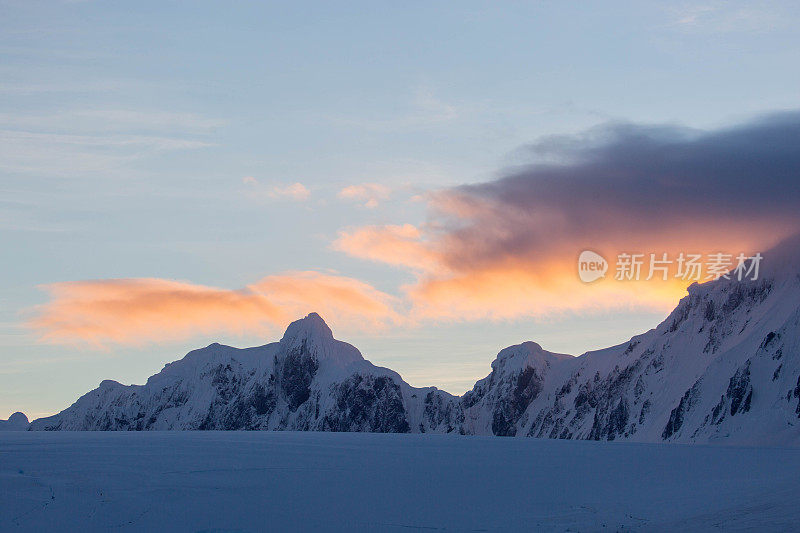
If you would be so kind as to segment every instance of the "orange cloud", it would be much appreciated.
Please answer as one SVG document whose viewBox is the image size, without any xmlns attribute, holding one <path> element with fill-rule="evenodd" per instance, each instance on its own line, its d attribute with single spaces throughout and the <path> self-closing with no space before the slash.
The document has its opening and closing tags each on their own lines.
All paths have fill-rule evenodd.
<svg viewBox="0 0 800 533">
<path fill-rule="evenodd" d="M 550 316 L 561 313 L 625 309 L 668 311 L 686 294 L 686 288 L 694 281 L 677 278 L 677 258 L 680 253 L 701 253 L 705 266 L 711 253 L 719 252 L 752 254 L 767 249 L 781 237 L 791 233 L 791 226 L 781 227 L 771 223 L 720 221 L 718 225 L 678 225 L 659 231 L 643 231 L 633 226 L 603 235 L 587 233 L 587 237 L 558 234 L 556 226 L 551 228 L 554 240 L 542 240 L 537 247 L 505 250 L 495 249 L 495 255 L 487 254 L 504 235 L 504 229 L 491 227 L 491 218 L 487 217 L 480 220 L 480 233 L 450 231 L 421 230 L 413 226 L 370 226 L 341 232 L 333 247 L 355 257 L 388 264 L 415 273 L 417 281 L 402 288 L 411 308 L 409 319 L 415 322 L 423 320 L 492 320 Z M 596 251 L 608 260 L 610 266 L 605 279 L 587 284 L 580 280 L 577 269 L 578 254 L 585 249 Z M 640 281 L 615 281 L 617 257 L 620 253 L 643 254 Z M 648 282 L 650 253 L 660 259 L 664 252 L 672 262 L 668 267 L 668 278 L 665 282 L 657 270 Z M 503 223 L 515 216 L 503 213 Z M 704 268 L 700 281 L 704 281 L 708 270 Z"/>
<path fill-rule="evenodd" d="M 617 256 L 622 253 L 665 254 L 674 261 L 679 253 L 702 253 L 706 272 L 709 255 L 720 251 L 730 254 L 763 252 L 800 229 L 800 190 L 797 186 L 800 154 L 791 140 L 800 130 L 800 113 L 785 113 L 759 119 L 733 128 L 706 132 L 678 128 L 616 124 L 573 137 L 551 138 L 531 147 L 533 153 L 546 157 L 540 162 L 513 168 L 496 180 L 451 188 L 428 195 L 428 216 L 426 226 L 370 226 L 341 232 L 333 247 L 355 257 L 386 263 L 412 272 L 418 280 L 403 288 L 412 305 L 412 318 L 468 320 L 542 316 L 559 312 L 626 307 L 669 310 L 693 280 L 676 279 L 674 266 L 669 281 L 614 281 Z M 611 270 L 606 279 L 585 285 L 578 279 L 577 258 L 584 249 L 598 252 L 609 261 Z"/>
<path fill-rule="evenodd" d="M 358 329 L 362 330 L 380 328 L 392 323 L 402 322 L 401 316 L 394 309 L 398 302 L 396 298 L 378 290 L 366 283 L 352 278 L 325 274 L 314 271 L 297 271 L 266 277 L 248 288 L 264 296 L 277 305 L 290 320 L 303 316 L 313 311 L 320 313 L 334 328 L 348 330 Z"/>
<path fill-rule="evenodd" d="M 412 316 L 414 320 L 505 320 L 523 317 L 548 318 L 567 312 L 584 312 L 633 309 L 667 311 L 685 294 L 688 283 L 678 280 L 624 283 L 605 280 L 590 284 L 583 283 L 578 279 L 574 260 L 566 264 L 560 262 L 522 265 L 509 265 L 464 272 L 452 276 L 423 278 L 406 288 L 408 296 L 413 303 Z"/>
<path fill-rule="evenodd" d="M 378 206 L 380 202 L 388 199 L 391 193 L 391 189 L 387 186 L 376 183 L 363 183 L 365 184 L 353 185 L 345 187 L 338 192 L 338 197 L 342 199 L 350 199 L 364 202 L 363 205 L 368 208 L 374 208 Z"/>
<path fill-rule="evenodd" d="M 373 261 L 386 263 L 391 265 L 406 267 L 413 270 L 423 272 L 442 271 L 443 267 L 440 255 L 424 241 L 421 231 L 416 227 L 410 224 L 402 225 L 366 226 L 347 231 L 341 231 L 332 245 L 333 249 L 344 252 L 352 256 Z"/>
<path fill-rule="evenodd" d="M 295 201 L 303 201 L 308 199 L 310 195 L 310 190 L 301 183 L 297 182 L 283 187 L 278 186 L 274 187 L 269 191 L 269 195 L 274 198 L 288 198 Z"/>
<path fill-rule="evenodd" d="M 350 278 L 307 271 L 269 276 L 241 290 L 229 290 L 177 281 L 150 278 L 97 280 L 55 283 L 44 287 L 51 294 L 51 301 L 35 309 L 35 316 L 28 322 L 29 326 L 41 332 L 41 339 L 46 342 L 59 343 L 83 342 L 99 347 L 109 344 L 139 344 L 187 338 L 197 334 L 223 333 L 265 335 L 273 333 L 295 318 L 312 311 L 318 311 L 336 327 L 348 330 L 380 327 L 400 319 L 393 309 L 394 298 L 360 281 Z"/>
<path fill-rule="evenodd" d="M 355 257 L 388 264 L 415 273 L 417 281 L 402 288 L 411 308 L 409 318 L 412 322 L 427 320 L 492 320 L 550 316 L 561 313 L 624 309 L 667 311 L 675 305 L 693 281 L 676 278 L 677 268 L 675 261 L 680 253 L 701 253 L 707 262 L 708 255 L 717 252 L 752 254 L 766 249 L 796 230 L 794 224 L 770 218 L 764 220 L 731 216 L 712 219 L 674 220 L 662 227 L 632 223 L 622 214 L 608 213 L 605 219 L 580 231 L 573 231 L 556 210 L 545 208 L 532 213 L 491 204 L 479 198 L 472 200 L 459 191 L 434 194 L 431 206 L 435 222 L 421 229 L 411 225 L 366 226 L 341 232 L 332 247 Z M 597 251 L 609 261 L 609 270 L 605 279 L 589 284 L 581 282 L 577 273 L 577 256 L 585 249 Z M 614 279 L 617 256 L 621 253 L 645 253 L 640 281 L 618 281 Z M 660 279 L 646 280 L 651 252 L 659 258 L 665 252 L 672 261 L 667 282 Z"/>
</svg>

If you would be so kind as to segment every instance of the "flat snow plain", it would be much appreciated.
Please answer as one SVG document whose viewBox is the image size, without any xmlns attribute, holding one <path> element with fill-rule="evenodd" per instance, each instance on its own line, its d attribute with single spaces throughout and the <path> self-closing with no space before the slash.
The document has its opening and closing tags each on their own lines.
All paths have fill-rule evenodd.
<svg viewBox="0 0 800 533">
<path fill-rule="evenodd" d="M 407 435 L 268 432 L 52 432 L 0 432 L 0 530 L 243 531 L 407 531 L 411 530 L 482 531 L 510 530 L 567 531 L 711 531 L 718 530 L 789 531 L 800 525 L 800 449 L 618 443 L 436 435 Z"/>
</svg>

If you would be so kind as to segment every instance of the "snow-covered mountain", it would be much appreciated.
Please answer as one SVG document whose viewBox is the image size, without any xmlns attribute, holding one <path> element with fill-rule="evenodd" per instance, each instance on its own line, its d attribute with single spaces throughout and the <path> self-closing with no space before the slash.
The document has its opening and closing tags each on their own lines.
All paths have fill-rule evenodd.
<svg viewBox="0 0 800 533">
<path fill-rule="evenodd" d="M 0 420 L 0 431 L 23 431 L 27 429 L 29 425 L 29 421 L 26 415 L 21 412 L 15 412 L 10 416 L 8 420 Z"/>
<path fill-rule="evenodd" d="M 392 371 L 372 365 L 351 345 L 335 340 L 325 322 L 315 313 L 291 324 L 280 342 L 245 350 L 213 344 L 167 366 L 141 386 L 106 381 L 60 414 L 32 422 L 31 429 L 96 430 L 195 429 L 248 429 L 396 432 L 455 432 L 467 434 L 606 440 L 800 444 L 800 238 L 792 239 L 766 254 L 758 281 L 719 280 L 692 286 L 673 312 L 657 327 L 620 345 L 574 357 L 546 351 L 531 341 L 502 350 L 492 364 L 492 372 L 460 398 L 434 388 L 413 388 Z"/>
<path fill-rule="evenodd" d="M 800 444 L 800 238 L 793 238 L 765 254 L 760 278 L 755 281 L 720 280 L 689 286 L 688 294 L 659 326 L 618 346 L 586 353 L 576 358 L 547 353 L 531 342 L 501 351 L 492 366 L 493 372 L 462 398 L 466 432 L 477 434 L 514 435 L 569 439 L 745 443 Z"/>
<path fill-rule="evenodd" d="M 191 352 L 182 359 L 167 365 L 143 385 L 126 386 L 114 381 L 103 381 L 98 388 L 81 397 L 69 408 L 54 416 L 33 421 L 30 429 L 63 430 L 111 430 L 230 429 L 267 430 L 400 432 L 459 428 L 455 422 L 448 428 L 447 406 L 451 404 L 454 414 L 458 412 L 458 398 L 433 388 L 413 389 L 391 370 L 374 366 L 353 346 L 334 339 L 331 331 L 319 315 L 313 313 L 289 326 L 280 342 L 253 348 L 241 349 L 215 344 Z M 436 409 L 425 409 L 430 402 Z"/>
</svg>

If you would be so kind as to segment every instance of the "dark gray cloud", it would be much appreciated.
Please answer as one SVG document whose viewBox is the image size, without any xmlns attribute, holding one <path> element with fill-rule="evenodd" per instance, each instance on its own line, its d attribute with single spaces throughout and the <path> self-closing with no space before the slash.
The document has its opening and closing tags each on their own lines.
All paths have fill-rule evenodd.
<svg viewBox="0 0 800 533">
<path fill-rule="evenodd" d="M 673 126 L 647 126 L 632 124 L 610 124 L 576 136 L 547 138 L 529 148 L 539 162 L 506 170 L 496 181 L 450 189 L 438 197 L 440 210 L 434 220 L 442 228 L 449 262 L 462 268 L 580 246 L 642 246 L 650 240 L 654 245 L 684 240 L 689 244 L 706 243 L 713 247 L 721 235 L 749 243 L 772 238 L 770 243 L 800 228 L 800 112 L 778 112 L 732 127 L 711 131 L 701 131 Z M 459 205 L 456 217 L 443 207 Z"/>
</svg>

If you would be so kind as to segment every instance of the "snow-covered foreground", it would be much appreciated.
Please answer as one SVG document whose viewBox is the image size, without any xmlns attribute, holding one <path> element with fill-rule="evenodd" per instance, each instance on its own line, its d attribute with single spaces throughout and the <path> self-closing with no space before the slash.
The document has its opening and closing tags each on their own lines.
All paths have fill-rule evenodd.
<svg viewBox="0 0 800 533">
<path fill-rule="evenodd" d="M 264 432 L 11 432 L 0 434 L 0 530 L 131 530 L 230 531 L 297 530 L 551 530 L 555 531 L 674 530 L 792 530 L 800 519 L 796 498 L 800 486 L 800 449 L 756 448 L 691 445 L 618 443 L 437 435 Z"/>
</svg>

